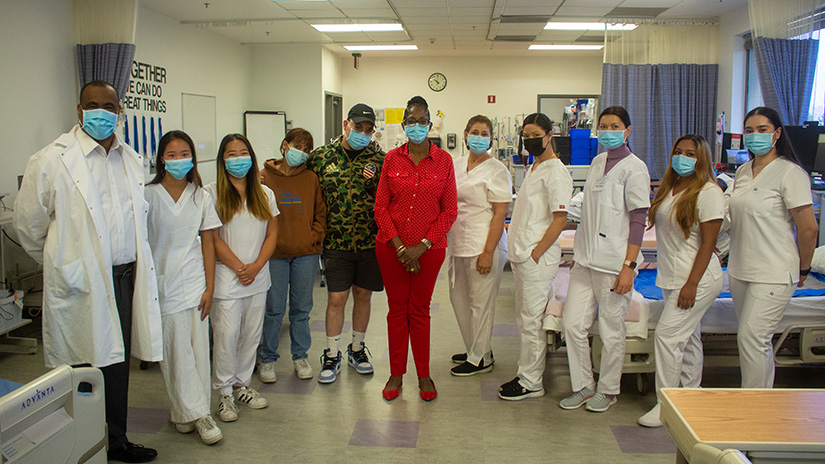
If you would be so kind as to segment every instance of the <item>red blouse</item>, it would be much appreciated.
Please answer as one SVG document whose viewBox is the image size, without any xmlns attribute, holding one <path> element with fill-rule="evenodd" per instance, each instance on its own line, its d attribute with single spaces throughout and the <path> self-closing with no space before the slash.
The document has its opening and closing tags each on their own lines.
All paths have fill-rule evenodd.
<svg viewBox="0 0 825 464">
<path fill-rule="evenodd" d="M 417 245 L 425 237 L 432 243 L 434 248 L 447 248 L 446 235 L 457 217 L 457 200 L 455 176 L 451 154 L 430 143 L 429 154 L 416 166 L 413 162 L 408 151 L 409 142 L 388 152 L 382 168 L 377 191 L 374 211 L 377 224 L 379 229 L 377 239 L 378 243 L 385 243 L 398 235 L 405 246 Z"/>
</svg>

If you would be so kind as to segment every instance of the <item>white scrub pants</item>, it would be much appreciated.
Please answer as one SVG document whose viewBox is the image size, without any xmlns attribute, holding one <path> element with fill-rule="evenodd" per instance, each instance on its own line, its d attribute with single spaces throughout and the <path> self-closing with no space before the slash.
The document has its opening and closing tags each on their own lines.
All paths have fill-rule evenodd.
<svg viewBox="0 0 825 464">
<path fill-rule="evenodd" d="M 477 256 L 473 257 L 451 257 L 449 263 L 450 289 L 450 298 L 464 343 L 469 362 L 478 366 L 483 359 L 485 366 L 492 364 L 491 347 L 491 339 L 495 313 L 495 303 L 499 288 L 503 269 L 506 262 L 506 252 L 498 248 L 493 254 L 491 273 L 481 275 L 476 269 Z"/>
<path fill-rule="evenodd" d="M 261 340 L 266 292 L 262 292 L 251 296 L 239 299 L 214 300 L 211 317 L 213 332 L 213 388 L 219 390 L 222 395 L 230 395 L 234 387 L 249 386 L 256 361 L 257 349 Z"/>
<path fill-rule="evenodd" d="M 672 387 L 698 388 L 701 384 L 703 361 L 703 350 L 701 342 L 700 321 L 705 313 L 718 296 L 723 284 L 721 276 L 714 280 L 710 274 L 706 272 L 698 284 L 694 306 L 688 309 L 682 309 L 677 306 L 680 289 L 663 289 L 664 308 L 656 327 L 654 336 L 656 389 Z"/>
<path fill-rule="evenodd" d="M 211 386 L 210 381 L 209 338 L 208 320 L 200 321 L 201 312 L 196 307 L 162 316 L 163 344 L 163 360 L 159 363 L 171 404 L 171 420 L 175 423 L 189 423 L 210 413 Z"/>
<path fill-rule="evenodd" d="M 518 372 L 519 382 L 525 389 L 534 391 L 543 389 L 543 374 L 545 369 L 547 344 L 546 333 L 543 327 L 543 320 L 547 304 L 552 295 L 552 284 L 558 270 L 558 262 L 549 263 L 547 257 L 543 256 L 538 264 L 531 258 L 522 263 L 511 263 L 514 275 L 515 299 L 515 308 L 518 312 L 516 319 L 520 335 L 520 347 L 518 365 Z"/>
<path fill-rule="evenodd" d="M 577 392 L 584 388 L 593 388 L 595 384 L 592 369 L 591 355 L 588 334 L 598 311 L 599 335 L 603 343 L 599 379 L 597 391 L 604 394 L 615 395 L 620 394 L 620 383 L 626 346 L 626 330 L 624 319 L 628 310 L 632 291 L 622 295 L 610 291 L 615 284 L 617 275 L 593 270 L 576 263 L 571 270 L 567 297 L 563 313 L 563 321 L 571 380 L 572 391 Z"/>
<path fill-rule="evenodd" d="M 742 281 L 729 276 L 729 284 L 739 322 L 737 337 L 743 388 L 772 388 L 774 381 L 774 365 L 772 337 L 795 290 L 795 284 L 779 284 L 759 283 Z"/>
</svg>

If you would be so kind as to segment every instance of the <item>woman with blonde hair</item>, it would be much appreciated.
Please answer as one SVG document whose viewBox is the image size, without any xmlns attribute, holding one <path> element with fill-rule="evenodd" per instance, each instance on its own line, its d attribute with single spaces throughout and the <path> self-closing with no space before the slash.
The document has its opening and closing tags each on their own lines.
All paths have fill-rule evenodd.
<svg viewBox="0 0 825 464">
<path fill-rule="evenodd" d="M 656 226 L 657 248 L 657 274 L 656 285 L 662 289 L 665 306 L 656 328 L 654 338 L 656 378 L 656 388 L 681 387 L 695 388 L 700 386 L 702 373 L 702 349 L 699 325 L 702 317 L 719 294 L 723 283 L 721 266 L 714 249 L 725 212 L 724 194 L 717 185 L 711 168 L 710 147 L 703 137 L 698 135 L 684 135 L 675 141 L 671 154 L 669 167 L 653 200 L 648 215 L 649 225 Z M 659 416 L 660 407 L 658 402 L 655 407 L 638 420 L 639 424 L 648 427 L 662 426 Z"/>
<path fill-rule="evenodd" d="M 277 216 L 279 212 L 273 192 L 268 187 L 261 185 L 258 164 L 250 143 L 242 134 L 229 134 L 222 139 L 217 158 L 217 182 L 207 186 L 206 190 L 215 198 L 217 212 L 223 224 L 215 238 L 215 250 L 218 261 L 215 274 L 214 307 L 212 313 L 213 343 L 213 387 L 221 393 L 218 414 L 220 421 L 229 422 L 239 419 L 236 400 L 253 409 L 268 407 L 268 401 L 250 386 L 257 350 L 261 337 L 266 296 L 271 284 L 268 262 L 275 249 L 277 238 Z"/>
</svg>

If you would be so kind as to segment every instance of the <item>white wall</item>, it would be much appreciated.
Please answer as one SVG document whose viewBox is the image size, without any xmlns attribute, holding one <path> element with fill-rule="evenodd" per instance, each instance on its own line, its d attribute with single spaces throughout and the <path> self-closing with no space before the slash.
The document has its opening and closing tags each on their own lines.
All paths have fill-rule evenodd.
<svg viewBox="0 0 825 464">
<path fill-rule="evenodd" d="M 446 148 L 446 134 L 455 133 L 458 137 L 458 148 L 449 151 L 456 157 L 465 150 L 461 141 L 467 120 L 478 113 L 492 118 L 512 117 L 518 114 L 528 114 L 537 111 L 537 94 L 601 94 L 602 54 L 598 52 L 584 55 L 564 53 L 550 55 L 539 53 L 530 57 L 411 57 L 376 57 L 365 54 L 358 69 L 348 66 L 344 66 L 343 77 L 344 113 L 355 103 L 364 102 L 376 108 L 403 108 L 412 96 L 421 95 L 428 101 L 433 119 L 437 110 L 443 111 L 442 148 Z M 441 72 L 447 77 L 447 87 L 441 92 L 430 91 L 427 81 L 432 72 Z M 496 95 L 496 104 L 487 103 L 487 95 Z"/>
<path fill-rule="evenodd" d="M 285 111 L 287 119 L 292 121 L 292 127 L 303 127 L 311 132 L 315 140 L 319 141 L 323 139 L 322 45 L 272 45 L 252 47 L 251 66 L 251 79 L 248 110 L 263 111 Z"/>
<path fill-rule="evenodd" d="M 207 30 L 181 24 L 172 18 L 141 8 L 139 12 L 135 43 L 136 47 L 135 61 L 166 68 L 167 83 L 163 85 L 163 98 L 167 109 L 165 113 L 126 110 L 132 124 L 131 114 L 163 117 L 163 132 L 182 128 L 181 103 L 181 93 L 216 96 L 216 147 L 224 135 L 234 132 L 243 133 L 243 113 L 247 108 L 248 94 L 251 76 L 250 68 L 251 56 L 250 49 Z M 205 183 L 215 180 L 215 162 L 199 164 L 199 170 Z M 214 159 L 215 153 L 209 153 L 209 157 Z"/>
<path fill-rule="evenodd" d="M 17 191 L 17 176 L 22 174 L 30 156 L 68 130 L 77 121 L 77 77 L 73 39 L 72 0 L 3 0 L 0 4 L 0 97 L 4 109 L 0 114 L 0 136 L 4 142 L 0 152 L 0 163 L 3 167 L 0 176 L 0 194 L 11 194 L 5 201 L 10 208 Z"/>
<path fill-rule="evenodd" d="M 720 17 L 719 54 L 719 77 L 718 88 L 717 113 L 726 112 L 726 131 L 741 133 L 743 126 L 743 120 L 745 113 L 745 99 L 747 54 L 744 48 L 743 35 L 750 30 L 747 4 L 730 11 Z"/>
<path fill-rule="evenodd" d="M 345 59 L 326 48 L 322 48 L 322 87 L 324 91 L 334 93 L 339 95 L 343 93 L 343 68 L 345 64 Z"/>
</svg>

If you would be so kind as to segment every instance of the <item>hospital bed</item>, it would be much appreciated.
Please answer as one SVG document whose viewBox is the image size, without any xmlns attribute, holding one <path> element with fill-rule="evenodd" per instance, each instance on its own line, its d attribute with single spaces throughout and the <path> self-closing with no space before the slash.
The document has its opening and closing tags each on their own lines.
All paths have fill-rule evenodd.
<svg viewBox="0 0 825 464">
<path fill-rule="evenodd" d="M 777 327 L 774 346 L 774 354 L 777 365 L 804 365 L 825 363 L 825 275 L 811 274 L 804 287 L 796 291 Z M 654 286 L 656 269 L 641 269 L 635 281 L 630 307 L 626 318 L 627 340 L 623 373 L 638 374 L 637 386 L 641 393 L 646 393 L 652 382 L 648 375 L 655 371 L 653 334 L 660 315 L 664 308 L 660 289 Z M 722 292 L 703 317 L 701 324 L 702 337 L 706 354 L 714 344 L 729 348 L 727 354 L 734 354 L 738 322 L 728 288 L 727 275 L 725 270 Z M 562 266 L 553 283 L 554 297 L 548 305 L 544 320 L 544 327 L 548 332 L 548 351 L 556 351 L 562 344 L 562 328 L 561 317 L 569 279 L 569 267 Z M 594 371 L 599 371 L 602 343 L 598 336 L 598 327 L 595 323 L 590 332 L 593 336 L 592 355 Z"/>
<path fill-rule="evenodd" d="M 61 366 L 33 381 L 0 398 L 0 464 L 41 464 L 78 463 L 105 464 L 107 459 L 103 376 L 99 369 L 90 367 L 80 368 Z"/>
</svg>

